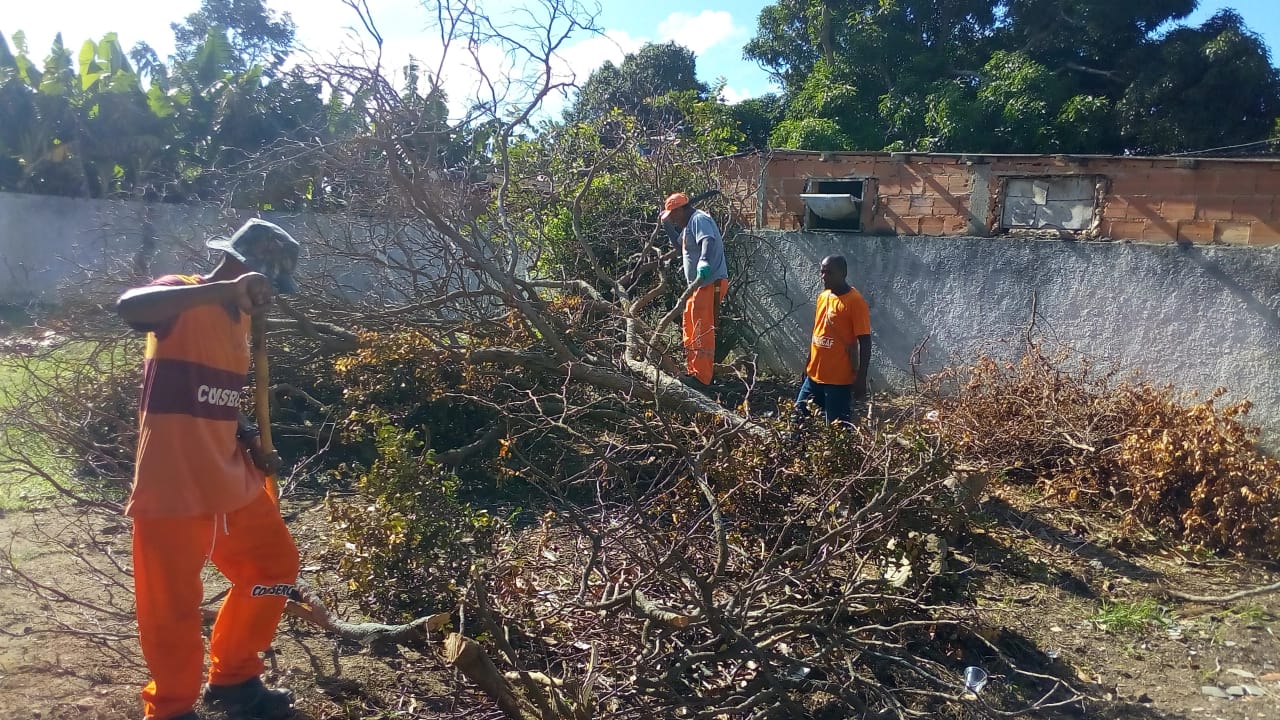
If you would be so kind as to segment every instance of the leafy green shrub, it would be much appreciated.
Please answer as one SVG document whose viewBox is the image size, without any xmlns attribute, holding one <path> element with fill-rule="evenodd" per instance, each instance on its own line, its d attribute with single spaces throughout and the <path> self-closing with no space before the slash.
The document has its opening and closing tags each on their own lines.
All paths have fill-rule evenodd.
<svg viewBox="0 0 1280 720">
<path fill-rule="evenodd" d="M 483 394 L 493 390 L 491 379 L 470 371 L 467 366 L 448 360 L 431 337 L 416 329 L 362 334 L 360 348 L 333 361 L 334 379 L 342 387 L 340 405 L 346 413 L 340 425 L 348 441 L 360 443 L 381 442 L 368 430 L 386 423 L 428 433 L 425 442 L 431 449 L 446 449 L 467 444 L 494 422 L 494 413 L 458 397 L 457 390 L 467 388 Z"/>
<path fill-rule="evenodd" d="M 417 433 L 396 428 L 384 418 L 376 432 L 378 458 L 356 483 L 362 498 L 353 502 L 330 497 L 326 502 L 335 533 L 337 571 L 348 583 L 361 608 L 372 614 L 400 613 L 407 618 L 452 607 L 469 574 L 473 558 L 488 555 L 502 523 L 485 511 L 475 509 L 458 497 L 458 478 L 434 461 L 431 451 L 425 451 Z"/>
</svg>

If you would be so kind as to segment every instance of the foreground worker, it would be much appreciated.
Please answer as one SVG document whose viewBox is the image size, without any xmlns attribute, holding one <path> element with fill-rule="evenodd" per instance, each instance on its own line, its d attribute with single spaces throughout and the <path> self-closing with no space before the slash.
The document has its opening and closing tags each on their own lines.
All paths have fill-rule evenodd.
<svg viewBox="0 0 1280 720">
<path fill-rule="evenodd" d="M 810 401 L 822 410 L 827 422 L 851 423 L 853 398 L 863 403 L 867 398 L 867 380 L 871 356 L 871 331 L 868 305 L 861 294 L 847 283 L 847 262 L 843 256 L 828 256 L 821 261 L 819 272 L 824 289 L 818 297 L 811 342 L 802 385 L 796 400 L 797 415 L 808 417 Z"/>
<path fill-rule="evenodd" d="M 682 252 L 686 282 L 700 286 L 686 301 L 683 317 L 683 342 L 686 352 L 686 376 L 682 379 L 684 383 L 698 389 L 706 389 L 712 381 L 715 352 L 716 326 L 720 304 L 728 290 L 727 266 L 721 234 L 712 218 L 705 212 L 694 209 L 685 193 L 677 192 L 667 197 L 660 218 L 678 230 L 678 237 L 672 241 L 676 249 Z"/>
<path fill-rule="evenodd" d="M 268 720 L 291 716 L 292 694 L 286 690 L 268 689 L 259 678 L 264 668 L 259 654 L 269 647 L 299 568 L 298 551 L 266 486 L 264 474 L 278 470 L 279 456 L 263 453 L 255 428 L 238 410 L 250 363 L 250 317 L 264 312 L 275 293 L 295 290 L 292 272 L 298 256 L 299 244 L 278 225 L 251 219 L 230 238 L 209 240 L 208 247 L 223 252 L 220 264 L 207 276 L 167 276 L 123 294 L 116 304 L 119 315 L 133 328 L 147 333 L 135 478 L 125 513 L 132 518 L 135 586 L 140 644 L 152 678 L 142 693 L 146 718 L 196 720 L 195 705 L 201 694 L 204 649 L 201 614 L 203 567 L 208 559 L 233 583 L 213 626 L 209 647 L 210 667 L 203 700 L 235 717 Z"/>
</svg>

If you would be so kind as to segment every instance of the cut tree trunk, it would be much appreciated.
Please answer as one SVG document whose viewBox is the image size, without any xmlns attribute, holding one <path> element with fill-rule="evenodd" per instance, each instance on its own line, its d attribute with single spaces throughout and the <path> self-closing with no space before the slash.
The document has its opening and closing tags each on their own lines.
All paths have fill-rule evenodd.
<svg viewBox="0 0 1280 720">
<path fill-rule="evenodd" d="M 494 701 L 506 716 L 512 720 L 529 720 L 536 715 L 527 711 L 512 687 L 498 670 L 492 661 L 476 641 L 457 633 L 452 633 L 445 639 L 444 648 L 446 662 L 457 669 Z"/>
</svg>

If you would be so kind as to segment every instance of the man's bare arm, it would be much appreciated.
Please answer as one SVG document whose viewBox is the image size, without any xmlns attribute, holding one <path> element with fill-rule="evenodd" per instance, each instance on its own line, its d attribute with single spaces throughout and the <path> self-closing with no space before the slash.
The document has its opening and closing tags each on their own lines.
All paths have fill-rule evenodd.
<svg viewBox="0 0 1280 720">
<path fill-rule="evenodd" d="M 116 303 L 116 311 L 129 325 L 140 326 L 153 325 L 164 322 L 191 308 L 209 304 L 233 303 L 242 311 L 252 314 L 261 312 L 270 301 L 270 286 L 265 276 L 257 273 L 246 273 L 235 280 L 204 283 L 196 285 L 152 286 L 131 289 L 123 294 Z"/>
<path fill-rule="evenodd" d="M 857 337 L 858 360 L 855 366 L 854 392 L 857 397 L 864 398 L 868 392 L 868 379 L 871 360 L 871 335 L 862 335 Z"/>
<path fill-rule="evenodd" d="M 856 379 L 859 375 L 860 361 L 859 347 L 861 343 L 856 338 L 854 342 L 846 346 L 846 352 L 851 365 L 856 385 Z"/>
</svg>

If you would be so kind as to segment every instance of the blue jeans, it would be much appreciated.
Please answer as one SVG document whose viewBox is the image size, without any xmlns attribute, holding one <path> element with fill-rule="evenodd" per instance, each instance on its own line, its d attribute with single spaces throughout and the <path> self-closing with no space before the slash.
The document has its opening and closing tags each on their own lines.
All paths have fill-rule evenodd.
<svg viewBox="0 0 1280 720">
<path fill-rule="evenodd" d="M 823 410 L 827 423 L 838 422 L 851 425 L 852 413 L 852 395 L 853 385 L 837 385 L 818 383 L 806 375 L 796 400 L 797 417 L 808 418 L 810 411 L 807 403 L 811 401 Z"/>
</svg>

